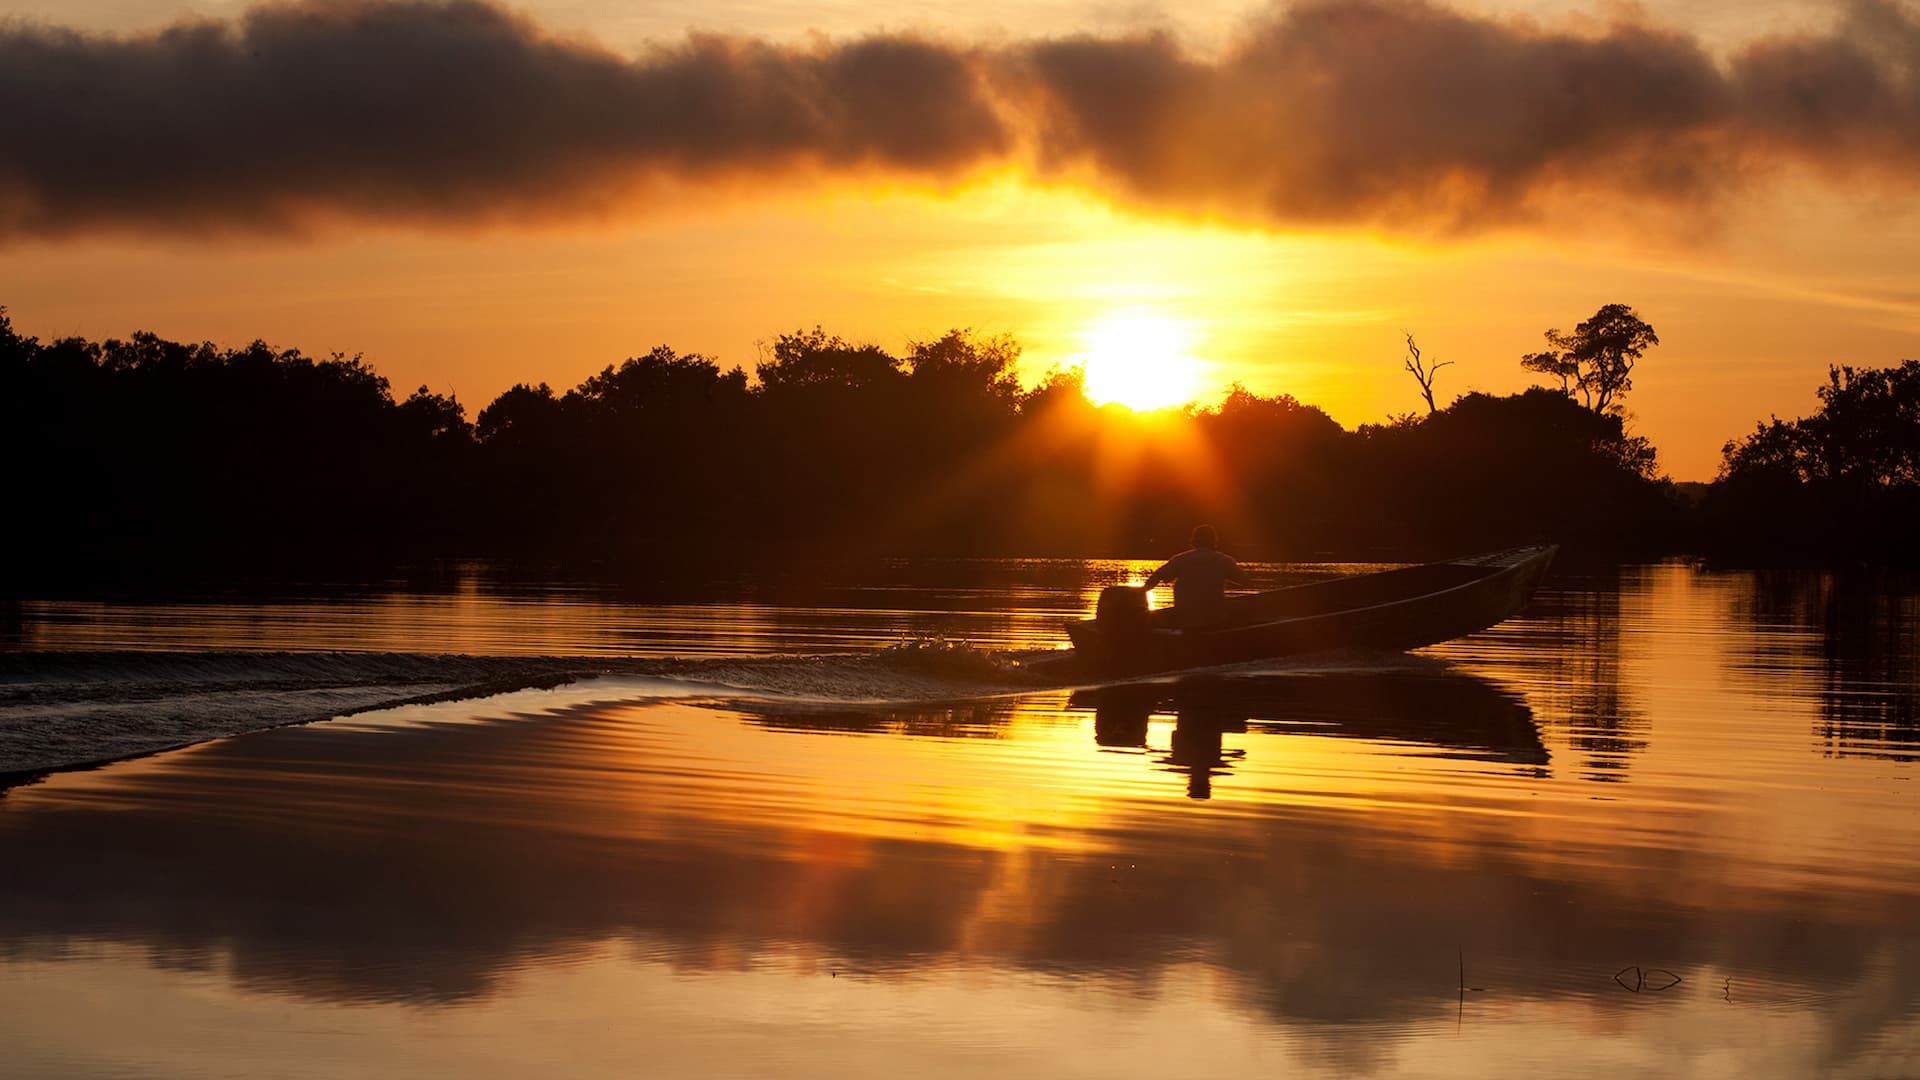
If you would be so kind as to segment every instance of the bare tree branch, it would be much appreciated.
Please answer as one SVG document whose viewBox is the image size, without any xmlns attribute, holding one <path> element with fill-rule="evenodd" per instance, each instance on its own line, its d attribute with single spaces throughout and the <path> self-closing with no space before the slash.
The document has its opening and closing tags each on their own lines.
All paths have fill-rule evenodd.
<svg viewBox="0 0 1920 1080">
<path fill-rule="evenodd" d="M 1423 361 L 1421 351 L 1410 332 L 1403 330 L 1409 355 L 1404 364 L 1406 370 L 1416 379 L 1429 410 L 1430 415 L 1437 411 L 1433 390 L 1434 378 L 1440 369 L 1453 363 L 1452 361 L 1437 362 L 1428 364 Z"/>
</svg>

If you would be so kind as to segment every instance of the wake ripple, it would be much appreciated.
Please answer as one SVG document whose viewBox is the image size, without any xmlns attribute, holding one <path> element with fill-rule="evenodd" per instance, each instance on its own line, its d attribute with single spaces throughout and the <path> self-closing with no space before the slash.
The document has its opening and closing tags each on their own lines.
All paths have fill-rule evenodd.
<svg viewBox="0 0 1920 1080">
<path fill-rule="evenodd" d="M 1019 654 L 986 652 L 961 646 L 910 644 L 863 654 L 696 660 L 610 660 L 604 657 L 510 657 L 357 652 L 79 652 L 0 653 L 0 779 L 110 761 L 253 731 L 422 701 L 481 696 L 605 675 L 640 675 L 677 682 L 715 697 L 853 704 L 959 699 L 1011 692 L 1046 685 L 1017 666 Z"/>
</svg>

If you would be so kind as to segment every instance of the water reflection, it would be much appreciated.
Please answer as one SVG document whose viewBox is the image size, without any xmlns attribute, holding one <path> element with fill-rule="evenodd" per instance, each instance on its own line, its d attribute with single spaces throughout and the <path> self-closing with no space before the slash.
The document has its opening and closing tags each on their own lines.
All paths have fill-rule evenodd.
<svg viewBox="0 0 1920 1080">
<path fill-rule="evenodd" d="M 1570 726 L 1569 745 L 1578 752 L 1586 778 L 1604 783 L 1626 780 L 1633 757 L 1646 749 L 1647 721 L 1632 696 L 1629 682 L 1623 676 L 1623 591 L 1617 574 L 1583 580 L 1578 588 L 1562 588 L 1544 598 L 1537 617 L 1554 621 L 1556 641 L 1546 656 L 1567 690 L 1563 706 Z"/>
<path fill-rule="evenodd" d="M 769 729 L 814 733 L 887 734 L 944 738 L 989 738 L 1001 736 L 1014 711 L 1016 703 L 1010 697 L 966 702 L 896 707 L 853 707 L 811 703 L 784 703 L 773 705 L 750 701 L 738 703 L 746 719 Z"/>
<path fill-rule="evenodd" d="M 204 968 L 224 959 L 239 986 L 329 1000 L 451 1002 L 494 993 L 504 973 L 620 937 L 695 970 L 798 949 L 872 975 L 961 959 L 1119 978 L 1146 991 L 1154 971 L 1195 956 L 1235 976 L 1246 999 L 1277 1017 L 1318 1022 L 1446 1017 L 1453 1003 L 1452 956 L 1461 947 L 1506 997 L 1592 997 L 1623 964 L 1643 961 L 1688 974 L 1737 969 L 1749 986 L 1880 993 L 1887 1023 L 1916 1004 L 1912 982 L 1854 984 L 1910 943 L 1918 909 L 1893 892 L 1810 906 L 1710 849 L 1638 869 L 1617 849 L 1571 865 L 1529 850 L 1539 818 L 1437 813 L 1464 798 L 1456 760 L 1502 763 L 1544 777 L 1546 756 L 1523 703 L 1479 679 L 1345 677 L 1201 682 L 1066 703 L 1036 698 L 993 706 L 979 719 L 918 722 L 896 712 L 861 730 L 825 714 L 748 717 L 682 707 L 587 703 L 485 723 L 268 732 L 98 774 L 66 776 L 9 794 L 0 821 L 0 860 L 35 870 L 0 889 L 0 939 L 13 957 L 104 939 L 142 945 L 162 967 Z M 1430 782 L 1420 799 L 1362 811 L 1271 800 L 1216 819 L 1171 812 L 1140 779 L 1087 771 L 1118 724 L 1136 726 L 1143 707 L 1217 732 L 1246 729 L 1245 763 L 1329 736 L 1358 743 L 1340 764 L 1355 795 L 1376 787 L 1370 771 L 1414 768 Z M 1175 737 L 1159 759 L 1200 783 L 1227 770 L 1203 735 L 1199 750 Z M 1019 782 L 1014 833 L 981 831 L 980 798 Z M 1708 882 L 1739 883 L 1744 900 L 1697 902 Z M 810 780 L 782 763 L 841 754 Z M 851 743 L 831 736 L 847 729 L 892 734 Z M 945 735 L 999 732 L 987 743 Z"/>
<path fill-rule="evenodd" d="M 1484 679 L 1436 663 L 1396 659 L 1397 668 L 1348 671 L 1212 674 L 1083 689 L 1069 694 L 1066 714 L 1092 713 L 1094 746 L 1117 751 L 1138 751 L 1167 770 L 1185 776 L 1189 798 L 1210 799 L 1215 777 L 1225 777 L 1247 753 L 1247 746 L 1226 744 L 1228 735 L 1306 735 L 1368 739 L 1436 748 L 1455 758 L 1529 766 L 1524 775 L 1546 776 L 1549 756 L 1529 707 L 1517 696 Z M 959 738 L 1001 738 L 1024 706 L 1017 698 L 899 707 L 840 707 L 806 703 L 739 702 L 736 706 L 750 721 L 773 730 Z M 1173 721 L 1156 747 L 1149 731 L 1156 717 Z"/>
<path fill-rule="evenodd" d="M 114 1027 L 122 1057 L 95 1071 L 80 1067 L 98 1034 L 42 1035 L 155 1012 L 161 999 L 198 1001 L 217 1029 L 252 1031 L 259 1055 L 226 1070 L 270 1074 L 288 1060 L 327 1060 L 368 1025 L 439 1034 L 464 1015 L 485 1054 L 523 1061 L 538 1030 L 598 1048 L 639 1031 L 646 1041 L 599 1071 L 632 1073 L 634 1060 L 682 1060 L 711 1075 L 787 1074 L 804 1044 L 847 1074 L 978 1075 L 983 1060 L 1062 1075 L 1107 1047 L 1103 1075 L 1203 1074 L 1232 1031 L 1246 1037 L 1243 1070 L 1337 1075 L 1908 1075 L 1920 1042 L 1920 858 L 1911 826 L 1912 607 L 1870 603 L 1845 616 L 1822 591 L 1758 591 L 1754 578 L 1662 569 L 1622 578 L 1611 601 L 1564 584 L 1523 620 L 1449 648 L 1452 664 L 1218 677 L 911 707 L 652 701 L 615 680 L 249 736 L 0 793 L 0 1043 L 39 1054 L 29 1072 L 160 1074 L 179 1042 Z M 421 1072 L 461 1072 L 439 1040 L 393 1035 Z M 1669 992 L 1632 995 L 1613 980 L 1631 965 L 1683 977 Z"/>
<path fill-rule="evenodd" d="M 1149 751 L 1148 734 L 1150 722 L 1156 711 L 1171 709 L 1175 720 L 1165 752 L 1154 759 L 1170 770 L 1187 776 L 1186 792 L 1189 798 L 1200 800 L 1211 798 L 1213 776 L 1229 773 L 1232 762 L 1244 756 L 1245 749 L 1223 747 L 1224 734 L 1247 732 L 1247 716 L 1228 698 L 1199 691 L 1191 694 L 1175 694 L 1158 685 L 1111 687 L 1077 693 L 1070 699 L 1071 708 L 1090 709 L 1095 713 L 1095 744 L 1108 748 L 1136 748 Z"/>
<path fill-rule="evenodd" d="M 1091 611 L 1094 597 L 1107 585 L 1146 576 L 1156 561 L 1116 559 L 946 559 L 812 567 L 781 574 L 701 580 L 610 582 L 530 576 L 513 568 L 473 561 L 371 585 L 325 585 L 255 594 L 227 591 L 181 596 L 106 596 L 21 600 L 10 618 L 0 612 L 0 650 L 194 649 L 358 650 L 497 655 L 592 655 L 698 657 L 861 651 L 922 637 L 964 640 L 984 648 L 1051 648 L 1064 642 L 1061 619 Z M 1373 567 L 1249 563 L 1245 569 L 1261 587 L 1274 587 Z"/>
<path fill-rule="evenodd" d="M 1165 683 L 1132 684 L 1083 690 L 1071 695 L 1070 708 L 1094 712 L 1094 740 L 1102 747 L 1149 749 L 1149 723 L 1155 715 L 1172 715 L 1174 724 L 1165 753 L 1157 760 L 1188 776 L 1188 795 L 1199 800 L 1211 797 L 1213 776 L 1226 774 L 1247 750 L 1223 745 L 1224 735 L 1249 732 L 1250 722 L 1260 734 L 1302 733 L 1420 744 L 1454 751 L 1458 757 L 1536 766 L 1543 776 L 1549 756 L 1526 703 L 1486 681 L 1457 671 L 1431 670 L 1418 673 L 1382 671 L 1202 676 Z"/>
<path fill-rule="evenodd" d="M 1916 691 L 1920 691 L 1920 591 L 1909 577 L 1855 571 L 1834 573 L 1756 573 L 1745 578 L 1746 588 L 1728 599 L 1729 615 L 1756 628 L 1756 647 L 1733 654 L 1731 663 L 1740 673 L 1792 692 L 1802 692 L 1810 681 L 1817 683 L 1819 704 L 1817 735 L 1825 753 L 1902 760 L 1920 756 L 1920 711 L 1915 710 Z"/>
</svg>

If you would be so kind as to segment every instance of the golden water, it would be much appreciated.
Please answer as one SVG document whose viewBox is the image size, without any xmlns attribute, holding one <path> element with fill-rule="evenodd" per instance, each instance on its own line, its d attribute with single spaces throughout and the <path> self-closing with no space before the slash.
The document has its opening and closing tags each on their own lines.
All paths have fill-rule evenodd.
<svg viewBox="0 0 1920 1080">
<path fill-rule="evenodd" d="M 260 733 L 11 789 L 0 805 L 0 1075 L 917 1076 L 1902 1076 L 1920 1073 L 1920 822 L 1915 800 L 1920 603 L 1900 582 L 1724 574 L 1671 565 L 1554 579 L 1524 617 L 1412 659 L 1349 659 L 1090 693 L 1030 692 L 938 705 L 687 698 L 656 679 L 613 678 Z M 31 647 L 426 648 L 441 651 L 720 653 L 849 650 L 934 632 L 1004 647 L 1036 644 L 1086 592 L 1061 600 L 1015 566 L 957 584 L 846 590 L 794 604 L 759 600 L 647 605 L 607 596 L 488 590 L 247 605 L 44 605 L 14 633 Z M 1103 564 L 1084 571 L 1087 589 L 1132 570 Z"/>
</svg>

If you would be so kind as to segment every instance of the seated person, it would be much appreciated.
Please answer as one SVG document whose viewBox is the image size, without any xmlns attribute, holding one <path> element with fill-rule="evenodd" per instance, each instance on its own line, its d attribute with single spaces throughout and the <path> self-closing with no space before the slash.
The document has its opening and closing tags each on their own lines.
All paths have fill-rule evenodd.
<svg viewBox="0 0 1920 1080">
<path fill-rule="evenodd" d="M 1225 585 L 1230 582 L 1243 585 L 1250 584 L 1233 558 L 1218 550 L 1216 529 L 1209 525 L 1201 525 L 1192 530 L 1192 547 L 1172 557 L 1149 577 L 1143 587 L 1149 591 L 1162 582 L 1172 582 L 1174 587 L 1173 625 L 1183 628 L 1203 627 L 1220 621 L 1225 615 Z"/>
</svg>

